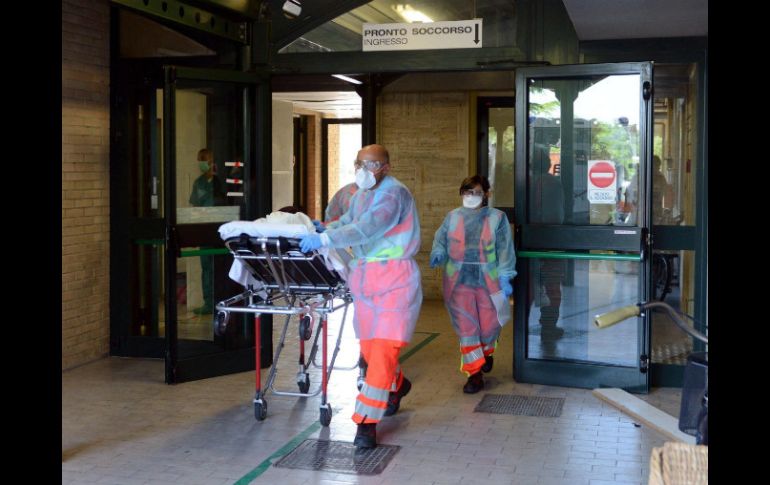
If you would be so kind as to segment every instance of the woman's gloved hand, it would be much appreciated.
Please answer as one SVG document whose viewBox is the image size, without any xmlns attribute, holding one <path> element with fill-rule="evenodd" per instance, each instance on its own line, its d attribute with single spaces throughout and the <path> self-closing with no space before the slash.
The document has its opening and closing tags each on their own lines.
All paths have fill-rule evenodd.
<svg viewBox="0 0 770 485">
<path fill-rule="evenodd" d="M 316 233 L 308 234 L 303 236 L 300 241 L 300 248 L 303 253 L 308 253 L 321 247 L 322 245 L 320 234 Z"/>
<path fill-rule="evenodd" d="M 440 266 L 444 264 L 444 260 L 445 258 L 440 255 L 436 254 L 436 255 L 431 256 L 430 263 L 430 268 L 435 268 Z"/>
<path fill-rule="evenodd" d="M 513 289 L 509 278 L 501 276 L 499 279 L 500 286 L 506 297 L 510 297 L 513 293 Z"/>
<path fill-rule="evenodd" d="M 325 231 L 326 229 L 324 225 L 321 221 L 317 220 L 312 220 L 312 222 L 316 229 L 316 232 L 321 233 Z"/>
</svg>

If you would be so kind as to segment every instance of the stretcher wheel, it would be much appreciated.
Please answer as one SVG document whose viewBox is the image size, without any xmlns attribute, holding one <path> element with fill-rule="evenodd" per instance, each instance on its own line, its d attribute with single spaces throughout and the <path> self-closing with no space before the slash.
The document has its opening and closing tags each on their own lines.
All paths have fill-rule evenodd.
<svg viewBox="0 0 770 485">
<path fill-rule="evenodd" d="M 229 312 L 223 311 L 218 311 L 214 318 L 214 335 L 222 337 L 225 333 L 226 329 L 229 322 Z"/>
<path fill-rule="evenodd" d="M 266 418 L 267 414 L 267 403 L 264 399 L 260 402 L 254 402 L 254 411 L 256 420 L 262 421 Z"/>
<path fill-rule="evenodd" d="M 367 371 L 368 365 L 362 354 L 360 353 L 358 363 L 359 371 L 359 375 L 357 378 L 357 387 L 360 392 L 365 382 L 366 373 Z"/>
<path fill-rule="evenodd" d="M 330 405 L 331 404 L 327 403 L 320 408 L 320 422 L 323 426 L 328 427 L 331 421 L 332 415 L 332 410 Z"/>
<path fill-rule="evenodd" d="M 300 319 L 299 330 L 299 334 L 302 339 L 306 341 L 310 339 L 312 335 L 312 319 L 309 315 L 305 315 Z"/>
<path fill-rule="evenodd" d="M 300 392 L 305 393 L 307 393 L 310 387 L 310 379 L 309 374 L 305 373 L 301 376 L 303 377 L 298 377 L 297 383 L 299 388 Z"/>
</svg>

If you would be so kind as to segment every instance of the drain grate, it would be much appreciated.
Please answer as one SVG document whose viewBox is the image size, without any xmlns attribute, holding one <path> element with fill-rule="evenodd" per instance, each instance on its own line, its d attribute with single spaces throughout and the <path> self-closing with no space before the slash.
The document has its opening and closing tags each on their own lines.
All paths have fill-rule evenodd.
<svg viewBox="0 0 770 485">
<path fill-rule="evenodd" d="M 401 446 L 380 444 L 372 449 L 366 449 L 358 451 L 354 445 L 348 442 L 328 441 L 309 439 L 302 443 L 290 453 L 279 460 L 274 466 L 281 468 L 330 471 L 347 474 L 368 475 L 376 475 L 382 472 Z"/>
<path fill-rule="evenodd" d="M 478 412 L 517 415 L 547 417 L 560 417 L 564 402 L 564 398 L 555 398 L 515 395 L 508 395 L 486 394 L 482 400 L 473 411 Z"/>
</svg>

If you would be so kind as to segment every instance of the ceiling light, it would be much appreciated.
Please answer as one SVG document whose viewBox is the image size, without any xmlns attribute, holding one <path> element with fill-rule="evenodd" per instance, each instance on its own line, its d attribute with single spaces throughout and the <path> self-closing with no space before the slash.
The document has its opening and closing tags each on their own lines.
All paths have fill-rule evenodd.
<svg viewBox="0 0 770 485">
<path fill-rule="evenodd" d="M 362 84 L 362 81 L 343 75 L 339 74 L 334 74 L 331 76 L 354 84 Z"/>
<path fill-rule="evenodd" d="M 418 10 L 413 9 L 409 4 L 397 4 L 391 7 L 402 17 L 408 22 L 434 22 L 431 18 L 426 15 Z"/>
</svg>

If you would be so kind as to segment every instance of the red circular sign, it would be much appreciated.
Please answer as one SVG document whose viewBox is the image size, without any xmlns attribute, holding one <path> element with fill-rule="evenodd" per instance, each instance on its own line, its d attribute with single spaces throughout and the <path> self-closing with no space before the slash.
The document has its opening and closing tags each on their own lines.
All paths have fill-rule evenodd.
<svg viewBox="0 0 770 485">
<path fill-rule="evenodd" d="M 610 186 L 614 182 L 616 175 L 614 164 L 602 161 L 593 165 L 589 171 L 589 179 L 592 184 L 600 188 L 605 188 Z"/>
</svg>

